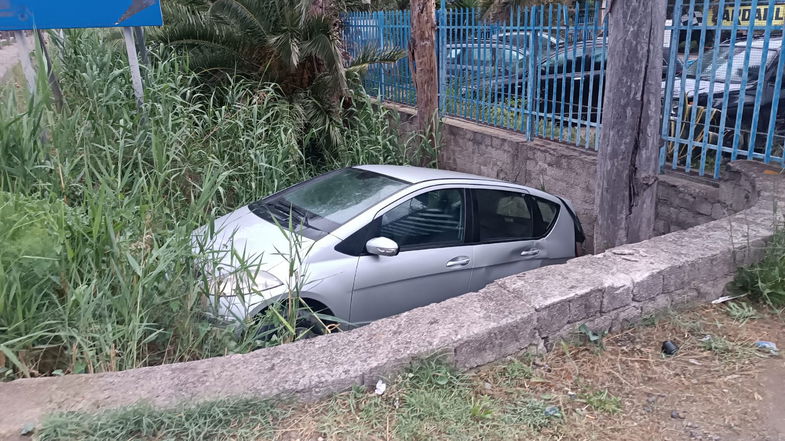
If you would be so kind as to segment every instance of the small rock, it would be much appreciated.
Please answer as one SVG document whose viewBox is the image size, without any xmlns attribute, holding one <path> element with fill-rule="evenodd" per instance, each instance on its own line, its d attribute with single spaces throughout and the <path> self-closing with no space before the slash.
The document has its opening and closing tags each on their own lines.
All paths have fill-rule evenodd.
<svg viewBox="0 0 785 441">
<path fill-rule="evenodd" d="M 35 429 L 35 425 L 32 423 L 26 423 L 22 428 L 20 432 L 21 437 L 22 436 L 31 436 Z"/>
<path fill-rule="evenodd" d="M 685 417 L 675 410 L 674 409 L 671 413 L 671 418 L 674 419 L 684 419 Z"/>
<path fill-rule="evenodd" d="M 486 390 L 491 390 L 493 386 L 492 385 L 491 383 L 487 382 L 486 381 L 483 385 L 483 388 Z"/>
<path fill-rule="evenodd" d="M 550 405 L 552 406 L 547 406 L 544 410 L 545 415 L 550 417 L 551 416 L 555 416 L 557 417 L 561 415 L 561 413 L 559 407 L 554 405 Z"/>
<path fill-rule="evenodd" d="M 320 437 L 317 438 L 317 441 L 324 441 L 324 438 L 320 436 Z"/>
</svg>

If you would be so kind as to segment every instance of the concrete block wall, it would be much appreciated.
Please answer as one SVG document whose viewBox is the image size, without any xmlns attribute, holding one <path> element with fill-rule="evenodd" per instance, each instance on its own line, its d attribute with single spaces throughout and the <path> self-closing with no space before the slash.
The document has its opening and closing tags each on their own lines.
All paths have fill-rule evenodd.
<svg viewBox="0 0 785 441">
<path fill-rule="evenodd" d="M 577 258 L 560 265 L 545 267 L 496 281 L 481 290 L 416 309 L 349 331 L 238 355 L 110 373 L 17 380 L 0 384 L 0 438 L 15 436 L 23 425 L 35 422 L 49 412 L 71 410 L 94 411 L 142 402 L 160 407 L 225 398 L 254 396 L 314 399 L 361 384 L 372 385 L 381 377 L 389 377 L 413 361 L 439 353 L 462 369 L 469 369 L 510 355 L 522 350 L 547 348 L 585 323 L 594 331 L 618 330 L 649 314 L 672 306 L 719 297 L 739 266 L 758 261 L 782 217 L 774 208 L 785 204 L 785 193 L 780 190 L 785 181 L 777 170 L 756 162 L 733 162 L 721 189 L 729 203 L 748 204 L 738 214 L 594 255 Z"/>
<path fill-rule="evenodd" d="M 439 166 L 445 169 L 471 173 L 522 184 L 558 195 L 571 201 L 582 223 L 587 236 L 586 250 L 590 252 L 593 248 L 593 231 L 596 217 L 594 213 L 594 178 L 596 174 L 596 153 L 591 150 L 537 138 L 527 141 L 521 133 L 485 126 L 453 118 L 445 118 L 442 127 L 442 145 L 439 156 Z M 674 174 L 660 174 L 655 231 L 658 235 L 680 230 L 724 217 L 743 209 L 749 201 L 732 199 L 733 192 L 722 192 L 718 182 L 708 178 L 695 178 Z M 414 110 L 410 107 L 384 104 L 394 112 L 398 130 L 404 134 L 413 130 Z"/>
</svg>

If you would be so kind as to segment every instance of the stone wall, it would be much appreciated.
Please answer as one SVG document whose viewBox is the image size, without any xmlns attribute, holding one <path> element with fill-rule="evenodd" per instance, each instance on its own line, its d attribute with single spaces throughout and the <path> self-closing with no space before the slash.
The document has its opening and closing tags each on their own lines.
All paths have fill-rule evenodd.
<svg viewBox="0 0 785 441">
<path fill-rule="evenodd" d="M 439 157 L 439 166 L 446 169 L 476 174 L 513 182 L 546 191 L 565 198 L 571 201 L 582 223 L 588 239 L 584 245 L 587 251 L 593 250 L 593 234 L 595 221 L 594 196 L 594 183 L 596 172 L 596 155 L 595 151 L 538 138 L 528 141 L 521 133 L 485 126 L 453 118 L 444 118 L 442 130 L 442 145 Z M 730 200 L 732 193 L 721 192 L 718 182 L 708 178 L 696 178 L 675 174 L 660 175 L 655 231 L 658 235 L 691 227 L 732 214 L 744 208 L 749 201 Z M 409 107 L 385 104 L 396 113 L 399 132 L 405 133 L 412 130 L 414 111 Z"/>
<path fill-rule="evenodd" d="M 313 399 L 361 384 L 372 385 L 381 377 L 388 377 L 415 360 L 439 353 L 462 369 L 472 368 L 530 348 L 546 348 L 584 323 L 595 331 L 620 329 L 646 315 L 668 307 L 719 297 L 738 266 L 759 260 L 781 217 L 773 208 L 785 204 L 780 170 L 747 161 L 732 163 L 719 190 L 729 202 L 748 205 L 740 212 L 725 218 L 637 243 L 570 260 L 565 264 L 541 268 L 499 280 L 481 290 L 416 309 L 349 331 L 239 355 L 110 373 L 17 380 L 0 386 L 0 438 L 14 436 L 23 425 L 36 422 L 48 412 L 71 410 L 94 411 L 142 402 L 159 406 L 245 396 Z M 504 166 L 498 162 L 484 167 Z"/>
</svg>

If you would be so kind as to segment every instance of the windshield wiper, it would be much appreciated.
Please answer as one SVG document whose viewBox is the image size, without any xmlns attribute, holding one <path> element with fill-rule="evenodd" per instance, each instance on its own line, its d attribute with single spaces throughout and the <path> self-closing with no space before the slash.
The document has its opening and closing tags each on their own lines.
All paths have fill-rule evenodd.
<svg viewBox="0 0 785 441">
<path fill-rule="evenodd" d="M 300 223 L 304 226 L 315 230 L 322 231 L 322 230 L 310 224 L 309 217 L 305 210 L 290 203 L 288 203 L 283 200 L 279 200 L 271 204 L 267 204 L 276 209 L 285 216 L 287 221 L 290 216 L 293 213 L 300 218 Z"/>
</svg>

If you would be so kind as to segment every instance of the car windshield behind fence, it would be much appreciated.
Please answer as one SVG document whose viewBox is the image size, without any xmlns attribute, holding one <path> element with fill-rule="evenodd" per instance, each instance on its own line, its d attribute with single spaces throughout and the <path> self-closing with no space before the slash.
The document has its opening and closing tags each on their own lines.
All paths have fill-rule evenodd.
<svg viewBox="0 0 785 441">
<path fill-rule="evenodd" d="M 599 147 L 608 54 L 608 30 L 601 1 L 576 1 L 569 5 L 555 3 L 525 8 L 512 7 L 488 20 L 479 9 L 449 8 L 437 11 L 437 51 L 439 66 L 439 108 L 442 115 L 456 117 L 523 133 L 528 138 L 540 137 L 595 150 Z M 782 94 L 783 59 L 780 55 L 785 18 L 785 0 L 669 0 L 664 29 L 662 90 L 662 146 L 659 166 L 719 178 L 724 164 L 733 159 L 749 159 L 782 165 L 785 140 L 785 111 Z M 409 11 L 351 12 L 344 17 L 345 40 L 349 54 L 355 54 L 366 45 L 407 48 L 411 35 Z M 371 67 L 362 80 L 367 92 L 381 99 L 414 106 L 416 99 L 411 72 L 412 60 L 404 59 L 392 65 Z M 465 56 L 471 52 L 484 56 Z"/>
<path fill-rule="evenodd" d="M 697 77 L 696 70 L 699 65 L 703 67 L 700 76 L 702 80 L 713 80 L 717 82 L 725 82 L 727 77 L 731 83 L 741 83 L 744 78 L 744 59 L 748 51 L 744 45 L 738 45 L 733 48 L 733 60 L 727 60 L 731 54 L 731 49 L 729 46 L 719 47 L 716 58 L 712 50 L 705 54 L 699 62 L 696 60 L 692 62 L 688 70 L 687 77 Z M 749 49 L 749 61 L 747 69 L 747 77 L 756 80 L 763 58 L 763 49 L 754 47 Z M 767 57 L 767 63 L 773 62 L 777 55 L 777 50 L 769 49 Z M 733 66 L 730 71 L 730 76 L 727 75 L 729 66 Z"/>
</svg>

